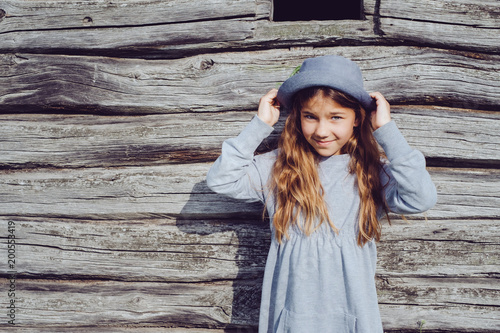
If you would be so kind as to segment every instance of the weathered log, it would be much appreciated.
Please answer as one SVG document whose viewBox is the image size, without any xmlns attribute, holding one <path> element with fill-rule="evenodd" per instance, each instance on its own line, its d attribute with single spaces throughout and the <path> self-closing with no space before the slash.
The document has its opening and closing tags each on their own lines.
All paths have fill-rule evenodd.
<svg viewBox="0 0 500 333">
<path fill-rule="evenodd" d="M 257 220 L 242 221 L 220 220 L 182 220 L 160 219 L 120 221 L 114 220 L 101 221 L 40 218 L 13 217 L 0 220 L 2 229 L 7 231 L 7 221 L 15 222 L 16 248 L 16 270 L 22 278 L 108 280 L 155 282 L 203 282 L 223 280 L 256 279 L 262 276 L 271 236 L 268 225 Z M 491 279 L 492 285 L 500 275 L 499 229 L 498 220 L 468 220 L 462 219 L 413 223 L 409 225 L 395 222 L 393 226 L 384 226 L 382 240 L 379 245 L 379 261 L 377 273 L 385 287 L 390 288 L 400 280 L 420 278 L 439 281 L 448 279 L 454 283 L 463 279 Z M 493 304 L 494 300 L 485 294 L 481 304 Z"/>
<path fill-rule="evenodd" d="M 17 305 L 21 310 L 16 317 L 16 326 L 20 328 L 30 327 L 62 329 L 88 326 L 101 327 L 109 330 L 126 326 L 138 328 L 143 326 L 164 327 L 204 327 L 253 326 L 257 325 L 258 299 L 248 304 L 245 317 L 235 317 L 235 308 L 234 297 L 250 288 L 259 289 L 257 284 L 250 282 L 240 284 L 223 281 L 207 284 L 173 284 L 140 282 L 128 283 L 108 281 L 72 281 L 16 280 L 16 289 L 18 296 Z M 406 280 L 401 287 L 410 289 L 413 293 L 413 299 L 409 302 L 405 299 L 391 299 L 390 303 L 380 302 L 383 324 L 386 329 L 417 329 L 417 321 L 424 319 L 426 323 L 426 330 L 462 332 L 491 332 L 499 328 L 499 321 L 496 315 L 497 307 L 481 304 L 480 297 L 476 295 L 474 301 L 480 304 L 470 304 L 454 298 L 463 294 L 467 288 L 474 288 L 478 293 L 493 292 L 487 288 L 477 288 L 482 281 L 459 283 L 454 287 L 447 286 L 445 281 L 430 280 L 421 290 L 415 291 L 416 287 Z M 381 299 L 392 290 L 380 290 Z M 438 295 L 436 299 L 429 299 L 428 295 Z M 6 280 L 1 278 L 0 285 L 6 285 Z M 422 286 L 426 281 L 419 281 L 417 285 Z M 6 323 L 1 323 L 0 327 L 5 327 Z"/>
<path fill-rule="evenodd" d="M 288 24 L 280 22 L 270 22 L 272 0 L 246 0 L 238 1 L 216 0 L 207 1 L 200 4 L 183 0 L 160 1 L 156 0 L 150 1 L 141 0 L 112 2 L 98 1 L 84 5 L 66 0 L 56 1 L 46 4 L 31 0 L 14 1 L 9 0 L 2 4 L 4 14 L 0 21 L 0 32 L 4 37 L 0 44 L 0 52 L 20 52 L 113 55 L 118 52 L 123 56 L 176 58 L 190 54 L 196 54 L 205 49 L 230 48 L 271 48 L 283 45 L 287 47 L 294 42 L 300 45 L 322 45 L 357 44 L 375 41 L 379 39 L 373 32 L 373 23 L 369 20 L 363 20 L 292 22 Z M 244 19 L 252 24 L 238 27 L 234 18 Z M 241 30 L 247 32 L 238 36 L 225 30 Z M 196 38 L 188 30 L 197 32 Z M 123 35 L 129 37 L 123 40 Z"/>
<path fill-rule="evenodd" d="M 395 1 L 382 1 L 377 8 L 375 0 L 365 1 L 365 11 L 369 20 L 319 21 L 305 21 L 298 23 L 269 22 L 272 1 L 241 1 L 211 0 L 199 4 L 183 0 L 159 1 L 122 1 L 110 3 L 99 1 L 83 5 L 65 0 L 51 2 L 42 6 L 36 0 L 17 1 L 9 0 L 2 4 L 3 16 L 0 20 L 0 32 L 4 37 L 0 43 L 0 52 L 20 52 L 113 55 L 118 53 L 124 56 L 177 58 L 209 49 L 266 48 L 294 45 L 311 46 L 377 43 L 391 43 L 406 40 L 436 46 L 498 53 L 500 23 L 498 19 L 498 7 L 493 0 L 485 3 L 475 0 L 464 0 L 451 2 L 415 0 L 403 3 Z M 244 18 L 248 24 L 242 25 L 235 18 Z M 196 31 L 197 35 L 190 34 L 187 30 Z M 373 14 L 375 25 L 371 19 Z"/>
<path fill-rule="evenodd" d="M 394 18 L 418 21 L 422 21 L 440 23 L 445 23 L 453 25 L 461 25 L 482 28 L 500 29 L 500 9 L 496 0 L 408 0 L 403 3 L 396 0 L 384 0 L 380 2 L 379 13 L 381 17 L 389 16 Z M 376 6 L 376 0 L 364 0 L 365 13 L 373 14 Z M 440 36 L 432 36 L 438 38 Z"/>
<path fill-rule="evenodd" d="M 422 306 L 418 304 L 401 305 L 393 304 L 380 304 L 380 309 L 383 320 L 384 331 L 390 332 L 392 331 L 400 333 L 403 332 L 407 333 L 420 332 L 419 326 L 419 322 L 425 321 L 421 332 L 450 332 L 485 333 L 496 332 L 500 330 L 500 322 L 498 316 L 498 307 L 469 306 L 465 305 L 456 307 L 452 305 L 442 306 L 438 305 Z"/>
<path fill-rule="evenodd" d="M 304 50 L 273 50 L 257 52 L 209 54 L 174 60 L 159 60 L 155 61 L 74 56 L 19 55 L 3 55 L 0 59 L 0 100 L 3 112 L 60 112 L 134 114 L 250 110 L 256 109 L 259 98 L 268 90 L 286 79 L 294 68 L 308 57 L 327 54 L 341 54 L 356 61 L 363 70 L 366 90 L 381 90 L 393 104 L 439 104 L 478 109 L 498 110 L 500 56 L 423 48 L 405 47 L 345 47 Z"/>
<path fill-rule="evenodd" d="M 16 268 L 19 275 L 39 278 L 112 280 L 162 282 L 197 282 L 223 280 L 242 278 L 259 278 L 262 274 L 270 239 L 268 226 L 256 220 L 243 223 L 235 223 L 230 221 L 178 220 L 165 219 L 118 221 L 114 220 L 104 221 L 49 219 L 31 219 L 11 218 L 15 224 L 16 246 Z M 7 220 L 1 220 L 3 230 L 7 230 Z"/>
<path fill-rule="evenodd" d="M 482 1 L 478 0 L 455 0 L 451 1 L 431 0 L 412 0 L 408 1 L 388 0 L 379 1 L 379 8 L 374 0 L 366 0 L 365 7 L 367 14 L 375 15 L 374 19 L 377 23 L 375 29 L 385 38 L 396 41 L 407 41 L 423 45 L 432 45 L 447 48 L 468 49 L 466 50 L 500 53 L 500 8 L 497 1 L 493 0 Z"/>
<path fill-rule="evenodd" d="M 165 325 L 150 325 L 146 326 L 140 325 L 135 325 L 129 323 L 123 326 L 101 326 L 97 325 L 91 326 L 47 326 L 43 327 L 34 325 L 30 326 L 24 326 L 16 328 L 8 327 L 9 332 L 36 333 L 71 333 L 75 332 L 98 333 L 135 333 L 139 331 L 142 333 L 157 333 L 160 331 L 163 333 L 257 333 L 257 328 L 246 327 L 242 328 L 208 329 L 196 327 L 197 328 L 175 327 L 165 327 Z"/>
<path fill-rule="evenodd" d="M 64 37 L 62 30 L 51 30 L 39 32 L 23 31 L 7 33 L 3 34 L 0 43 L 0 51 L 4 53 L 15 52 L 101 55 L 114 57 L 121 56 L 134 56 L 138 58 L 157 57 L 172 58 L 233 48 L 237 46 L 241 47 L 241 42 L 252 37 L 254 24 L 251 19 L 230 19 L 221 21 L 219 20 L 199 22 L 176 23 L 167 25 L 160 25 L 98 29 L 81 30 L 70 29 L 64 32 Z"/>
<path fill-rule="evenodd" d="M 206 50 L 240 48 L 269 48 L 283 46 L 288 47 L 292 42 L 301 45 L 322 45 L 359 44 L 380 40 L 373 32 L 371 20 L 353 20 L 320 22 L 314 21 L 288 24 L 269 22 L 271 1 L 241 1 L 213 0 L 201 5 L 191 2 L 179 0 L 170 1 L 167 5 L 158 1 L 136 1 L 122 4 L 98 2 L 84 6 L 65 0 L 42 6 L 37 1 L 22 1 L 21 5 L 11 1 L 4 5 L 5 16 L 0 21 L 0 33 L 4 36 L 0 43 L 0 52 L 21 52 L 100 55 L 146 58 L 178 58 L 182 56 L 197 54 Z M 136 11 L 142 11 L 139 19 Z"/>
<path fill-rule="evenodd" d="M 34 0 L 3 0 L 0 7 L 5 13 L 0 19 L 0 34 L 5 34 L 11 32 L 29 32 L 55 30 L 64 35 L 64 30 L 75 29 L 83 29 L 88 32 L 97 28 L 107 29 L 113 27 L 135 27 L 188 22 L 216 20 L 240 17 L 256 17 L 256 0 L 207 0 L 198 2 L 186 0 L 120 0 L 111 2 L 103 0 L 80 2 L 68 0 L 58 0 L 47 2 L 42 2 Z"/>
<path fill-rule="evenodd" d="M 206 186 L 205 177 L 210 164 L 192 164 L 153 166 L 145 168 L 135 167 L 108 169 L 104 168 L 86 169 L 41 169 L 30 172 L 5 170 L 0 173 L 0 210 L 4 216 L 30 216 L 111 219 L 127 219 L 157 217 L 203 218 L 260 217 L 262 213 L 261 204 L 246 204 L 211 192 Z M 427 213 L 430 218 L 500 218 L 500 171 L 491 169 L 479 170 L 431 168 L 430 172 L 438 190 L 438 204 Z M 417 214 L 415 218 L 422 218 L 422 214 Z"/>
<path fill-rule="evenodd" d="M 124 326 L 128 325 L 141 326 L 153 325 L 171 327 L 182 326 L 197 327 L 222 327 L 230 321 L 232 294 L 231 282 L 225 282 L 206 284 L 174 284 L 139 282 L 131 283 L 125 283 L 102 281 L 67 281 L 45 280 L 26 280 L 16 279 L 16 305 L 19 310 L 16 316 L 16 327 L 31 326 L 41 327 L 48 326 Z M 5 290 L 6 279 L 1 279 L 2 290 Z M 2 327 L 7 326 L 3 320 Z"/>
<path fill-rule="evenodd" d="M 407 276 L 434 277 L 437 281 L 442 277 L 455 277 L 464 278 L 477 276 L 482 277 L 493 277 L 492 283 L 498 278 L 500 258 L 496 253 L 499 249 L 500 234 L 497 230 L 498 226 L 498 220 L 461 220 L 430 221 L 383 227 L 383 238 L 378 247 L 379 253 L 378 274 L 382 276 L 390 275 L 394 278 Z M 484 232 L 492 234 L 488 237 L 483 236 L 483 231 L 477 230 L 481 225 L 485 226 Z"/>
<path fill-rule="evenodd" d="M 25 218 L 12 217 L 0 220 L 0 227 L 6 231 L 8 220 L 14 221 L 16 238 L 16 300 L 19 311 L 16 323 L 18 327 L 33 327 L 69 331 L 78 330 L 78 326 L 92 326 L 119 332 L 124 326 L 137 328 L 145 326 L 223 327 L 227 326 L 256 327 L 261 279 L 270 236 L 266 226 L 254 221 L 247 222 L 170 220 L 164 219 L 128 221 L 97 221 Z M 499 327 L 497 313 L 499 254 L 498 222 L 493 220 L 451 220 L 414 223 L 410 225 L 396 220 L 392 227 L 384 228 L 384 235 L 379 247 L 379 267 L 377 271 L 377 287 L 385 330 L 411 330 L 421 318 L 426 320 L 426 329 L 460 332 L 488 332 Z M 8 279 L 0 279 L 0 284 L 6 284 Z"/>
<path fill-rule="evenodd" d="M 155 115 L 134 117 L 73 115 L 15 114 L 0 115 L 0 149 L 2 153 L 0 168 L 22 168 L 45 167 L 67 168 L 88 167 L 141 166 L 170 163 L 212 162 L 219 155 L 223 139 L 238 135 L 256 112 L 243 112 Z M 460 165 L 500 166 L 500 114 L 492 112 L 487 113 L 469 110 L 458 111 L 453 109 L 420 106 L 410 107 L 397 107 L 392 107 L 392 115 L 411 146 L 422 151 L 431 162 L 453 166 Z M 282 127 L 283 120 L 276 125 L 276 131 L 262 148 L 273 148 Z"/>
<path fill-rule="evenodd" d="M 385 44 L 385 40 L 380 36 L 373 32 L 373 21 L 371 15 L 365 20 L 314 21 L 304 21 L 274 22 L 265 20 L 257 21 L 255 25 L 253 37 L 248 41 L 257 47 L 261 47 L 271 48 L 282 47 L 288 49 L 292 44 L 294 48 L 309 48 L 325 46 L 331 47 L 337 45 L 373 45 Z"/>
</svg>

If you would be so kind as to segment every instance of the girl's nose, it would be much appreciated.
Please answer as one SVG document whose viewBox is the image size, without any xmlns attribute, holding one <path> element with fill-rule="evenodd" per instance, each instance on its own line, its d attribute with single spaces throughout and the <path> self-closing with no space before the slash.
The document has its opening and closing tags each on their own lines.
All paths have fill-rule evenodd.
<svg viewBox="0 0 500 333">
<path fill-rule="evenodd" d="M 316 128 L 315 135 L 320 138 L 324 138 L 329 136 L 329 132 L 328 125 L 326 122 L 322 121 L 320 121 L 317 126 Z"/>
</svg>

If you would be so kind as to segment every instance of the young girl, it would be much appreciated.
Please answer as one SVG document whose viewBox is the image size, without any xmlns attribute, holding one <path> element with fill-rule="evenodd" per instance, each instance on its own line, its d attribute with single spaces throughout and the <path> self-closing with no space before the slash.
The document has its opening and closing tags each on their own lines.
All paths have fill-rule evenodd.
<svg viewBox="0 0 500 333">
<path fill-rule="evenodd" d="M 389 211 L 400 214 L 423 212 L 436 204 L 436 190 L 425 168 L 425 160 L 421 152 L 411 149 L 390 117 L 390 105 L 380 93 L 367 93 L 364 89 L 360 70 L 355 63 L 340 56 L 324 56 L 305 60 L 298 73 L 285 81 L 278 91 L 274 89 L 261 98 L 257 114 L 239 136 L 224 142 L 221 155 L 210 169 L 207 178 L 207 185 L 216 192 L 251 202 L 260 201 L 266 205 L 273 236 L 265 270 L 260 311 L 259 333 L 277 332 L 304 333 L 383 332 L 378 306 L 375 284 L 376 248 L 374 243 L 380 239 L 381 229 L 379 219 Z M 277 150 L 254 157 L 255 148 L 273 131 L 273 126 L 278 120 L 281 108 L 289 113 Z M 376 142 L 383 148 L 388 159 L 382 159 Z"/>
</svg>

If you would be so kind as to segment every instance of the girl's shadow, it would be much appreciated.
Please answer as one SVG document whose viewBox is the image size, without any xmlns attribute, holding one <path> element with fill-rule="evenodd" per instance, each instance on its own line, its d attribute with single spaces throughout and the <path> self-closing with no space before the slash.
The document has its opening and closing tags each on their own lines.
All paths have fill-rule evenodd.
<svg viewBox="0 0 500 333">
<path fill-rule="evenodd" d="M 228 277 L 222 279 L 232 280 L 232 304 L 212 304 L 214 306 L 223 308 L 230 317 L 229 324 L 222 324 L 225 333 L 257 333 L 262 281 L 264 269 L 270 242 L 270 236 L 269 225 L 262 221 L 263 206 L 259 204 L 250 204 L 241 202 L 213 193 L 204 182 L 196 183 L 191 192 L 189 200 L 185 205 L 176 221 L 177 228 L 186 234 L 197 235 L 201 246 L 204 242 L 203 238 L 208 235 L 230 233 L 234 235 L 229 244 L 218 243 L 214 246 L 220 249 L 220 255 L 227 248 L 229 252 L 233 253 L 229 247 L 236 247 L 236 253 L 233 258 L 236 266 L 235 272 L 227 272 Z M 207 253 L 204 257 L 209 257 L 215 255 Z M 213 297 L 215 300 L 224 298 Z"/>
<path fill-rule="evenodd" d="M 271 235 L 268 218 L 263 221 L 263 205 L 246 203 L 219 195 L 211 191 L 204 181 L 195 184 L 191 192 L 190 198 L 183 208 L 176 222 L 178 229 L 186 233 L 198 235 L 200 240 L 204 236 L 216 233 L 232 232 L 236 235 L 236 239 L 232 240 L 230 245 L 219 245 L 221 250 L 226 246 L 238 246 L 234 258 L 237 268 L 236 276 L 233 281 L 232 286 L 233 298 L 230 310 L 230 322 L 224 326 L 224 333 L 257 333 L 263 274 L 270 245 Z M 275 130 L 268 138 L 264 140 L 257 150 L 257 154 L 264 153 L 275 149 L 278 145 L 279 136 L 282 132 L 287 115 L 283 112 L 278 122 L 274 125 Z M 217 306 L 226 307 L 230 304 L 213 304 Z M 233 279 L 233 275 L 228 279 Z"/>
</svg>

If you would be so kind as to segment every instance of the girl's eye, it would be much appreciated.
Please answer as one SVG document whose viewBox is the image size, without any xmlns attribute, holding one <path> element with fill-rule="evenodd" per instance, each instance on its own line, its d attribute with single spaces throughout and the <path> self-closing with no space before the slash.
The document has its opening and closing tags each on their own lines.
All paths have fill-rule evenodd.
<svg viewBox="0 0 500 333">
<path fill-rule="evenodd" d="M 305 115 L 304 117 L 307 119 L 315 119 L 314 116 L 310 115 Z"/>
<path fill-rule="evenodd" d="M 334 120 L 338 120 L 343 119 L 339 116 L 333 116 L 332 119 Z"/>
</svg>

